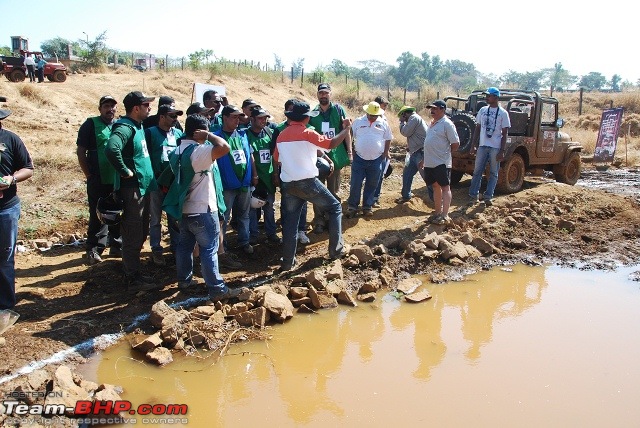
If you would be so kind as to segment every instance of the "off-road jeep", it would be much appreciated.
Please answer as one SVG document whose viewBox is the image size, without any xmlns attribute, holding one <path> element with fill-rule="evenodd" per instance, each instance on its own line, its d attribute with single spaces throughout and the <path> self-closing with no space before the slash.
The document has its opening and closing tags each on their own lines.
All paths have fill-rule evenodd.
<svg viewBox="0 0 640 428">
<path fill-rule="evenodd" d="M 501 89 L 499 99 L 501 106 L 507 110 L 511 123 L 507 139 L 506 154 L 500 166 L 497 189 L 501 193 L 513 193 L 519 191 L 523 185 L 525 174 L 542 175 L 545 171 L 552 171 L 556 181 L 574 185 L 580 177 L 581 164 L 580 153 L 583 147 L 580 143 L 572 141 L 568 134 L 559 131 L 564 124 L 564 120 L 558 117 L 558 100 L 535 91 Z M 483 90 L 475 90 L 466 98 L 448 97 L 444 99 L 448 106 L 447 113 L 456 126 L 460 139 L 459 151 L 453 153 L 451 180 L 453 184 L 459 183 L 465 173 L 472 174 L 474 169 L 475 155 L 470 155 L 471 142 L 476 125 L 476 115 L 480 108 L 488 104 Z M 456 107 L 450 107 L 455 101 Z"/>
<path fill-rule="evenodd" d="M 26 74 L 26 68 L 23 63 L 24 59 L 25 58 L 12 56 L 0 56 L 0 73 L 5 75 L 7 79 L 13 82 L 21 82 L 25 80 Z M 44 75 L 49 81 L 60 82 L 65 82 L 67 77 L 66 73 L 67 69 L 65 65 L 58 62 L 54 62 L 50 59 L 44 67 Z M 25 55 L 40 54 L 41 56 L 41 52 L 31 52 L 25 51 Z"/>
</svg>

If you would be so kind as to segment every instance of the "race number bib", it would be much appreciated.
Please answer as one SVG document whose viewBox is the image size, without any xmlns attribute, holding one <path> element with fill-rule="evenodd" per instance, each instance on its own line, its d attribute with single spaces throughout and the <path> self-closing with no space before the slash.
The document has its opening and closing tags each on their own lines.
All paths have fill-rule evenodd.
<svg viewBox="0 0 640 428">
<path fill-rule="evenodd" d="M 233 160 L 236 165 L 243 165 L 247 163 L 246 160 L 245 154 L 243 150 L 234 150 L 231 152 L 232 158 Z"/>
<path fill-rule="evenodd" d="M 330 127 L 330 123 L 328 122 L 322 122 L 321 128 L 322 134 L 329 138 L 334 138 L 336 134 L 335 129 Z"/>
<path fill-rule="evenodd" d="M 165 161 L 169 161 L 169 155 L 173 152 L 175 151 L 176 147 L 174 146 L 163 146 L 163 149 L 161 158 L 163 162 Z"/>
<path fill-rule="evenodd" d="M 270 150 L 266 149 L 260 149 L 259 152 L 260 163 L 265 164 L 267 164 L 271 162 L 271 155 Z"/>
<path fill-rule="evenodd" d="M 142 152 L 144 158 L 148 158 L 149 156 L 148 150 L 147 147 L 146 140 L 143 139 L 140 143 L 141 144 Z"/>
</svg>

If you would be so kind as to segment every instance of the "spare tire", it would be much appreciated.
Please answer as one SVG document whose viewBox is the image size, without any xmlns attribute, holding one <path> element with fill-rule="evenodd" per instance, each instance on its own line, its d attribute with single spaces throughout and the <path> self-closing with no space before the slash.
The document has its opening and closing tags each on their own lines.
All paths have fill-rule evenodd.
<svg viewBox="0 0 640 428">
<path fill-rule="evenodd" d="M 468 153 L 471 147 L 473 135 L 475 131 L 476 123 L 475 117 L 468 113 L 457 113 L 452 115 L 450 119 L 454 123 L 460 140 L 460 145 L 458 149 L 458 153 Z"/>
</svg>

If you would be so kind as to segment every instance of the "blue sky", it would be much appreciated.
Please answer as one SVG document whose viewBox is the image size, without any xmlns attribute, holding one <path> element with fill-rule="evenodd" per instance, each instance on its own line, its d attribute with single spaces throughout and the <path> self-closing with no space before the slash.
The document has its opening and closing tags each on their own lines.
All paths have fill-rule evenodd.
<svg viewBox="0 0 640 428">
<path fill-rule="evenodd" d="M 345 0 L 333 0 L 297 2 L 244 0 L 240 2 L 225 2 L 198 0 L 167 1 L 113 0 L 98 2 L 90 0 L 57 0 L 53 2 L 14 0 L 0 0 L 0 45 L 10 45 L 10 36 L 19 35 L 27 37 L 32 50 L 38 49 L 42 41 L 58 36 L 73 40 L 92 38 L 107 30 L 107 44 L 114 49 L 153 53 L 159 56 L 181 57 L 200 49 L 213 49 L 215 56 L 235 60 L 253 60 L 273 65 L 275 53 L 287 67 L 300 58 L 305 58 L 305 69 L 309 70 L 337 59 L 354 66 L 361 60 L 377 59 L 394 65 L 402 52 L 408 51 L 417 56 L 424 52 L 441 58 L 473 63 L 481 73 L 499 75 L 510 70 L 521 72 L 550 68 L 559 61 L 573 75 L 582 75 L 593 71 L 600 72 L 609 80 L 616 73 L 635 84 L 640 78 L 640 69 L 632 45 L 636 44 L 636 15 L 620 0 L 596 3 L 592 8 L 582 3 L 539 0 L 535 3 L 500 0 L 485 2 L 462 0 L 455 2 L 356 2 Z"/>
</svg>

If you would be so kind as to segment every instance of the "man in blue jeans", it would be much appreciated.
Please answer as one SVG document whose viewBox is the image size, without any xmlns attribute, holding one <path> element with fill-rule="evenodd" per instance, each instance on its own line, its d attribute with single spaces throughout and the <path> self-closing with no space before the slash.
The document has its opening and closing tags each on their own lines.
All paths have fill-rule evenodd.
<svg viewBox="0 0 640 428">
<path fill-rule="evenodd" d="M 504 159 L 508 130 L 511 126 L 509 116 L 506 110 L 499 105 L 500 91 L 494 87 L 489 87 L 485 93 L 488 105 L 481 108 L 478 112 L 476 119 L 476 125 L 470 154 L 476 154 L 473 176 L 469 191 L 470 199 L 468 205 L 472 206 L 477 203 L 482 177 L 488 161 L 490 165 L 490 175 L 483 199 L 485 206 L 489 206 L 493 204 L 492 200 L 498 179 L 499 163 Z"/>
<path fill-rule="evenodd" d="M 229 153 L 230 147 L 224 139 L 208 131 L 209 123 L 207 117 L 197 114 L 187 116 L 185 124 L 185 134 L 177 149 L 169 155 L 171 167 L 175 177 L 162 206 L 169 216 L 180 219 L 180 236 L 176 253 L 176 263 L 179 288 L 186 291 L 195 285 L 193 278 L 193 250 L 196 243 L 198 244 L 201 263 L 201 270 L 211 301 L 217 301 L 234 297 L 240 293 L 239 289 L 229 289 L 225 284 L 219 272 L 218 257 L 219 236 L 220 232 L 217 195 L 212 173 L 214 162 Z M 212 144 L 205 144 L 208 139 Z"/>
<path fill-rule="evenodd" d="M 28 150 L 20 138 L 15 134 L 2 128 L 2 120 L 10 115 L 10 111 L 0 109 L 0 251 L 0 310 L 13 308 L 16 304 L 15 285 L 15 251 L 21 207 L 19 198 L 17 194 L 17 183 L 29 179 L 33 174 L 33 165 Z"/>
<path fill-rule="evenodd" d="M 306 127 L 311 116 L 317 115 L 318 111 L 312 111 L 307 103 L 295 100 L 290 111 L 284 112 L 289 121 L 289 126 L 282 130 L 277 137 L 273 160 L 280 165 L 280 179 L 282 194 L 283 258 L 281 268 L 282 272 L 295 268 L 295 256 L 297 244 L 298 225 L 302 208 L 306 201 L 311 202 L 327 214 L 329 230 L 329 258 L 334 259 L 342 257 L 343 245 L 341 224 L 342 212 L 340 203 L 318 179 L 318 169 L 316 165 L 318 147 L 325 149 L 335 148 L 343 141 L 351 126 L 351 119 L 345 118 L 342 122 L 343 129 L 331 139 Z"/>
</svg>

